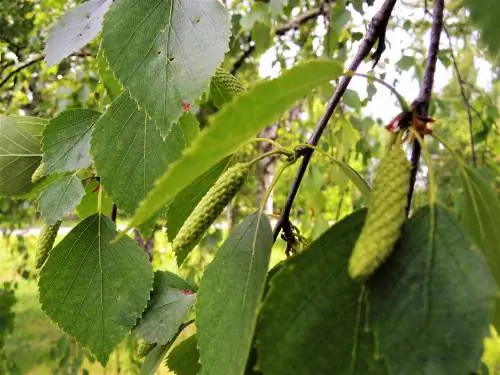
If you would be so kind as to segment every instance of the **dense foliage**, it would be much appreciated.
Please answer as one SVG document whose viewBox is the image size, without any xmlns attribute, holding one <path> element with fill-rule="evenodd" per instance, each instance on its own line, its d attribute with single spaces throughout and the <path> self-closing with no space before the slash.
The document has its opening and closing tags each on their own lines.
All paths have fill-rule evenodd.
<svg viewBox="0 0 500 375">
<path fill-rule="evenodd" d="M 496 374 L 496 332 L 500 323 L 500 308 L 497 290 L 500 283 L 500 190 L 499 83 L 500 29 L 492 14 L 500 12 L 497 0 L 402 1 L 230 0 L 69 0 L 0 0 L 0 219 L 2 236 L 0 290 L 0 373 L 44 372 L 44 361 L 51 357 L 50 373 L 97 372 L 97 363 L 115 372 L 153 374 L 168 369 L 176 374 Z M 40 308 L 63 332 L 30 368 L 10 350 L 8 339 L 24 326 L 15 316 L 25 302 L 20 291 L 36 283 Z M 30 231 L 40 226 L 36 245 L 30 241 Z"/>
</svg>

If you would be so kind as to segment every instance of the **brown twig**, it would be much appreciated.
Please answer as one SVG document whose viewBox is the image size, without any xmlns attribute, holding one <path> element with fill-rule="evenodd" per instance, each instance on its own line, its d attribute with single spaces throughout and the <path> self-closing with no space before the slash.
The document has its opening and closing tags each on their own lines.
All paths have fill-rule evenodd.
<svg viewBox="0 0 500 375">
<path fill-rule="evenodd" d="M 349 66 L 348 70 L 355 72 L 361 63 L 369 54 L 376 42 L 385 34 L 388 20 L 391 14 L 397 0 L 386 0 L 369 24 L 366 34 L 354 58 Z M 275 240 L 283 229 L 283 238 L 288 239 L 293 237 L 293 233 L 289 217 L 293 203 L 308 165 L 313 153 L 312 148 L 304 148 L 302 152 L 303 159 L 300 165 L 286 201 L 282 212 L 273 232 L 274 241 Z M 342 77 L 332 96 L 322 117 L 319 121 L 311 137 L 307 143 L 316 147 L 326 127 L 328 122 L 347 88 L 352 78 L 349 74 Z"/>
<path fill-rule="evenodd" d="M 22 64 L 15 69 L 10 72 L 0 83 L 0 88 L 1 88 L 14 76 L 21 71 L 43 60 L 44 56 L 40 56 L 23 64 Z"/>
<path fill-rule="evenodd" d="M 473 125 L 471 105 L 469 101 L 465 92 L 464 83 L 453 49 L 451 37 L 445 25 L 443 28 L 446 34 L 447 38 L 449 42 L 450 50 L 451 57 L 459 86 L 462 99 L 463 103 L 466 107 L 467 111 L 469 131 L 470 137 L 471 150 L 471 154 L 472 164 L 476 166 L 477 159 L 476 155 L 473 129 Z"/>
<path fill-rule="evenodd" d="M 276 29 L 275 34 L 277 36 L 281 36 L 285 35 L 289 31 L 298 29 L 302 25 L 306 23 L 311 20 L 315 19 L 324 12 L 325 6 L 323 5 L 322 7 L 311 10 L 300 15 L 286 23 Z M 238 59 L 233 65 L 231 69 L 231 73 L 234 74 L 239 70 L 245 61 L 255 50 L 255 44 L 251 44 L 252 42 L 250 35 L 247 39 L 247 43 L 249 46 Z"/>
<path fill-rule="evenodd" d="M 419 116 L 428 117 L 428 111 L 431 98 L 437 61 L 438 57 L 440 38 L 443 27 L 444 0 L 435 0 L 433 11 L 433 18 L 431 30 L 430 41 L 426 62 L 424 74 L 418 98 L 412 104 Z M 407 203 L 407 213 L 409 213 L 419 164 L 421 153 L 421 146 L 418 140 L 414 140 L 411 158 L 411 167 L 410 186 Z"/>
</svg>

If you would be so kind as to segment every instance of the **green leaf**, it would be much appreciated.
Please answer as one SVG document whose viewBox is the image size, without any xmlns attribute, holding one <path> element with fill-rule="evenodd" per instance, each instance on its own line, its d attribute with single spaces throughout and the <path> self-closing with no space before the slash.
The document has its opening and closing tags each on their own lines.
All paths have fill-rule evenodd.
<svg viewBox="0 0 500 375">
<path fill-rule="evenodd" d="M 182 100 L 192 104 L 207 88 L 212 74 L 222 61 L 228 48 L 230 33 L 230 19 L 223 5 L 217 0 L 151 0 L 147 1 L 124 0 L 113 3 L 104 21 L 102 45 L 110 66 L 116 76 L 131 94 L 154 120 L 163 134 L 167 134 L 172 124 L 182 113 Z"/>
<path fill-rule="evenodd" d="M 245 31 L 251 31 L 256 23 L 262 23 L 267 25 L 271 25 L 271 10 L 270 5 L 264 2 L 259 1 L 253 3 L 251 8 L 249 12 L 244 15 L 240 21 L 241 28 Z"/>
<path fill-rule="evenodd" d="M 167 358 L 166 363 L 169 369 L 177 375 L 197 375 L 200 373 L 201 367 L 199 363 L 199 353 L 197 345 L 196 335 L 192 335 L 176 346 L 170 353 Z"/>
<path fill-rule="evenodd" d="M 363 196 L 367 202 L 368 201 L 371 189 L 368 184 L 359 173 L 355 170 L 348 164 L 340 160 L 335 160 L 334 162 L 339 168 L 346 177 L 350 180 Z"/>
<path fill-rule="evenodd" d="M 399 68 L 406 71 L 410 69 L 416 65 L 417 63 L 414 56 L 403 55 L 399 61 L 397 63 L 398 68 Z"/>
<path fill-rule="evenodd" d="M 257 213 L 246 218 L 229 236 L 217 253 L 215 258 L 205 271 L 201 282 L 196 306 L 197 322 L 197 331 L 202 369 L 202 374 L 243 374 L 245 369 L 250 350 L 260 302 L 265 287 L 266 277 L 273 240 L 270 224 L 266 216 Z"/>
<path fill-rule="evenodd" d="M 155 125 L 154 121 L 146 116 L 145 112 L 140 110 L 128 92 L 123 92 L 109 107 L 97 122 L 91 140 L 91 152 L 94 158 L 96 168 L 105 189 L 115 201 L 120 209 L 132 213 L 136 208 L 139 202 L 146 197 L 154 182 L 167 168 L 168 164 L 179 157 L 185 145 L 184 140 L 179 142 L 178 138 L 183 132 L 172 132 L 167 138 L 167 142 L 163 141 Z"/>
<path fill-rule="evenodd" d="M 115 77 L 114 73 L 110 68 L 102 49 L 102 47 L 98 53 L 97 58 L 98 68 L 99 72 L 100 80 L 104 87 L 111 100 L 112 101 L 118 97 L 123 91 L 123 89 L 119 81 Z"/>
<path fill-rule="evenodd" d="M 184 223 L 199 202 L 227 167 L 229 162 L 229 158 L 225 158 L 214 166 L 209 170 L 199 177 L 192 183 L 175 196 L 168 208 L 167 215 L 167 232 L 169 240 L 173 240 Z"/>
<path fill-rule="evenodd" d="M 342 66 L 333 61 L 324 61 L 316 60 L 296 66 L 274 80 L 261 82 L 229 103 L 211 119 L 210 124 L 184 153 L 182 158 L 172 165 L 170 169 L 155 183 L 155 187 L 140 205 L 130 223 L 130 227 L 136 226 L 145 221 L 182 190 L 190 184 L 199 176 L 208 170 L 215 164 L 233 152 L 248 139 L 254 136 L 263 128 L 280 117 L 285 110 L 315 87 L 340 76 L 342 72 Z"/>
<path fill-rule="evenodd" d="M 88 348 L 104 366 L 115 347 L 133 327 L 137 319 L 146 307 L 153 281 L 153 273 L 146 255 L 131 238 L 126 237 L 114 242 L 110 242 L 115 238 L 116 232 L 115 225 L 106 217 L 93 215 L 78 224 L 51 252 L 40 274 L 39 288 L 42 308 L 64 331 L 76 338 L 81 345 Z"/>
<path fill-rule="evenodd" d="M 472 21 L 478 25 L 481 30 L 482 38 L 487 45 L 493 57 L 500 55 L 500 38 L 498 38 L 500 31 L 500 25 L 498 21 L 498 16 L 500 13 L 500 3 L 496 0 L 466 0 L 465 2 L 470 10 Z"/>
<path fill-rule="evenodd" d="M 24 194 L 30 191 L 34 185 L 31 181 L 31 177 L 33 173 L 37 168 L 41 160 L 40 140 L 36 137 L 36 127 L 18 125 L 17 120 L 4 116 L 0 116 L 0 195 L 13 196 Z"/>
<path fill-rule="evenodd" d="M 75 170 L 88 167 L 92 162 L 89 152 L 89 142 L 94 125 L 100 116 L 100 113 L 89 109 L 70 109 L 63 112 L 56 117 L 50 120 L 44 129 L 42 142 L 44 170 L 47 175 L 56 172 L 75 171 Z"/>
<path fill-rule="evenodd" d="M 347 89 L 343 97 L 343 100 L 345 104 L 352 108 L 356 109 L 361 107 L 362 103 L 358 93 L 356 91 L 349 89 Z"/>
<path fill-rule="evenodd" d="M 378 346 L 391 374 L 467 374 L 478 371 L 483 347 L 483 339 L 488 333 L 495 287 L 484 260 L 479 252 L 471 250 L 467 236 L 448 212 L 439 206 L 433 207 L 426 206 L 418 211 L 405 226 L 400 241 L 386 264 L 378 270 L 368 284 L 369 324 L 373 327 Z"/>
<path fill-rule="evenodd" d="M 274 34 L 271 29 L 270 25 L 264 24 L 266 23 L 257 22 L 254 26 L 252 30 L 251 35 L 252 40 L 255 44 L 255 49 L 256 53 L 260 54 L 264 52 L 271 47 L 273 40 Z"/>
<path fill-rule="evenodd" d="M 491 184 L 482 176 L 478 170 L 464 164 L 461 160 L 458 160 L 461 172 L 463 191 L 462 197 L 463 201 L 461 217 L 461 223 L 464 228 L 479 247 L 485 256 L 493 276 L 495 278 L 497 285 L 500 285 L 500 232 L 498 229 L 498 219 L 500 216 L 500 203 L 498 196 L 492 188 Z M 500 326 L 500 300 L 497 300 L 494 317 L 494 322 L 498 330 Z"/>
<path fill-rule="evenodd" d="M 8 118 L 14 120 L 19 128 L 28 133 L 34 136 L 39 139 L 41 139 L 43 131 L 45 127 L 48 122 L 48 120 L 42 118 L 27 116 L 15 116 L 9 115 Z"/>
<path fill-rule="evenodd" d="M 99 210 L 98 204 L 99 198 L 99 191 L 95 189 L 100 185 L 96 180 L 91 180 L 85 187 L 85 194 L 76 208 L 76 212 L 81 219 L 83 219 L 98 212 Z M 101 209 L 103 213 L 110 213 L 112 209 L 113 201 L 102 191 L 101 202 Z"/>
<path fill-rule="evenodd" d="M 387 373 L 382 363 L 375 359 L 373 335 L 365 330 L 362 286 L 349 278 L 347 271 L 347 264 L 350 254 L 364 222 L 365 210 L 356 212 L 334 225 L 307 249 L 283 263 L 275 272 L 269 282 L 270 286 L 261 310 L 256 337 L 259 367 L 264 374 L 292 374 L 296 375 L 325 374 L 345 374 L 382 375 Z"/>
<path fill-rule="evenodd" d="M 69 10 L 52 26 L 46 43 L 45 50 L 47 66 L 49 67 L 58 63 L 64 58 L 77 51 L 93 40 L 97 36 L 101 29 L 102 22 L 105 14 L 112 3 L 112 0 L 90 0 Z"/>
<path fill-rule="evenodd" d="M 74 210 L 80 202 L 85 193 L 85 191 L 79 178 L 73 174 L 68 176 L 62 176 L 57 179 L 44 188 L 38 198 L 38 210 L 47 225 L 52 225 Z"/>
<path fill-rule="evenodd" d="M 155 274 L 155 282 L 152 296 L 147 309 L 138 323 L 134 330 L 138 336 L 148 342 L 163 345 L 170 341 L 175 335 L 195 301 L 196 297 L 193 286 L 178 276 L 169 272 L 157 271 Z"/>
</svg>

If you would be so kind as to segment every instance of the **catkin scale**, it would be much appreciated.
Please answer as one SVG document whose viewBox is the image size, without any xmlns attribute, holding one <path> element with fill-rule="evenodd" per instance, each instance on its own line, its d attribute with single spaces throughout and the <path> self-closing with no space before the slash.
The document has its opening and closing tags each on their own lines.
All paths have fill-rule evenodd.
<svg viewBox="0 0 500 375">
<path fill-rule="evenodd" d="M 250 166 L 248 163 L 238 163 L 225 171 L 203 197 L 186 220 L 173 241 L 172 246 L 177 258 L 179 265 L 183 261 L 189 252 L 200 239 L 206 231 L 222 212 L 227 205 L 242 187 L 248 174 Z"/>
<path fill-rule="evenodd" d="M 406 218 L 406 206 L 409 187 L 410 165 L 400 144 L 395 144 L 383 157 L 377 169 L 375 179 L 368 204 L 368 210 L 365 222 L 349 261 L 348 270 L 350 277 L 356 280 L 366 280 L 387 259 L 400 235 L 402 226 Z"/>
<path fill-rule="evenodd" d="M 48 256 L 50 251 L 52 248 L 58 232 L 59 228 L 61 224 L 61 221 L 57 221 L 54 225 L 44 225 L 41 230 L 38 240 L 37 244 L 37 248 L 35 260 L 35 265 L 36 269 L 40 269 L 43 265 Z"/>
<path fill-rule="evenodd" d="M 229 72 L 224 69 L 219 67 L 216 70 L 214 75 L 212 79 L 212 83 L 217 87 L 223 88 L 229 92 L 233 96 L 239 95 L 245 91 L 245 88 L 240 80 Z"/>
</svg>

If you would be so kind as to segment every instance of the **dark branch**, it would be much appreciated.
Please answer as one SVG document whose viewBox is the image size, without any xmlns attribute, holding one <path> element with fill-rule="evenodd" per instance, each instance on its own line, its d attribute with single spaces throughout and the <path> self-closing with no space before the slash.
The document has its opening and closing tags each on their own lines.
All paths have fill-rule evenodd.
<svg viewBox="0 0 500 375">
<path fill-rule="evenodd" d="M 433 12 L 433 17 L 429 47 L 424 74 L 418 98 L 412 104 L 419 116 L 424 117 L 428 117 L 428 111 L 431 98 L 439 49 L 440 38 L 443 27 L 444 0 L 435 0 Z M 418 170 L 421 153 L 421 146 L 418 140 L 414 140 L 411 158 L 411 165 L 412 167 L 410 179 L 410 189 L 408 194 L 407 209 L 407 213 L 410 211 L 411 203 L 415 185 L 416 177 Z"/>
<path fill-rule="evenodd" d="M 44 56 L 41 56 L 22 64 L 13 70 L 8 74 L 6 76 L 0 83 L 0 88 L 2 88 L 10 79 L 23 70 L 43 60 Z"/>
<path fill-rule="evenodd" d="M 377 41 L 386 30 L 387 23 L 397 0 L 386 0 L 380 9 L 375 15 L 369 24 L 367 32 L 354 58 L 349 66 L 348 70 L 352 71 L 356 71 L 361 63 L 366 58 Z M 273 232 L 274 240 L 276 240 L 282 229 L 285 238 L 289 238 L 293 236 L 291 223 L 289 217 L 293 203 L 297 193 L 313 152 L 312 148 L 305 148 L 303 154 L 303 159 L 300 165 L 286 201 L 282 212 Z M 325 112 L 319 121 L 308 143 L 313 146 L 317 145 L 326 127 L 328 122 L 347 88 L 352 78 L 351 76 L 343 76 L 340 81 L 329 102 Z"/>
<path fill-rule="evenodd" d="M 325 7 L 323 7 L 314 9 L 304 13 L 291 20 L 285 24 L 277 28 L 275 34 L 277 36 L 281 36 L 285 35 L 289 31 L 298 29 L 302 25 L 308 22 L 308 21 L 316 19 L 320 15 L 324 13 Z M 238 59 L 233 65 L 231 69 L 231 73 L 234 74 L 239 70 L 245 61 L 255 50 L 255 46 L 252 42 L 250 35 L 247 39 L 247 43 L 249 46 Z"/>
</svg>

